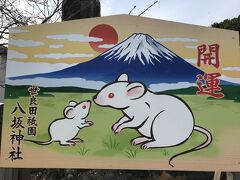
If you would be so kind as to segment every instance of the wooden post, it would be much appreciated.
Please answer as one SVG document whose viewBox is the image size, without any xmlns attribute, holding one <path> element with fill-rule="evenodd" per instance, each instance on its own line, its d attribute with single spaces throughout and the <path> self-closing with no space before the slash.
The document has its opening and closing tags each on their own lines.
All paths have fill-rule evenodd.
<svg viewBox="0 0 240 180">
<path fill-rule="evenodd" d="M 221 176 L 221 171 L 215 171 L 214 176 L 214 180 L 220 180 Z"/>
<path fill-rule="evenodd" d="M 229 172 L 226 172 L 226 180 L 234 180 L 233 173 Z"/>
</svg>

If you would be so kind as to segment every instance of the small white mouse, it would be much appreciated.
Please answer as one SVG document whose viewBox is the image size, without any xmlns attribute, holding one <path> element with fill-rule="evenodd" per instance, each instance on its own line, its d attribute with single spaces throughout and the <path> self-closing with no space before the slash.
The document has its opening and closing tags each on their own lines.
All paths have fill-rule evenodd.
<svg viewBox="0 0 240 180">
<path fill-rule="evenodd" d="M 211 143 L 212 139 L 211 133 L 207 130 L 199 126 L 195 125 L 194 117 L 189 105 L 180 98 L 176 96 L 167 94 L 156 94 L 147 89 L 143 83 L 139 82 L 129 82 L 127 74 L 122 74 L 117 80 L 104 86 L 93 98 L 95 103 L 103 107 L 110 107 L 122 111 L 123 115 L 112 127 L 112 129 L 116 134 L 127 128 L 136 129 L 141 135 L 131 140 L 132 145 L 139 145 L 140 143 L 142 149 L 170 147 L 179 145 L 185 142 L 190 136 L 194 130 L 202 133 L 208 138 L 205 142 L 198 146 L 178 154 L 170 158 L 169 163 L 172 167 L 171 160 L 177 156 L 201 149 L 206 147 Z"/>
<path fill-rule="evenodd" d="M 36 141 L 30 140 L 26 140 L 24 141 L 28 141 L 41 145 L 46 145 L 50 144 L 55 141 L 57 141 L 62 145 L 75 145 L 77 141 L 78 142 L 84 142 L 80 138 L 76 138 L 79 132 L 79 130 L 85 127 L 89 127 L 93 125 L 93 122 L 89 121 L 86 120 L 87 117 L 90 111 L 91 105 L 91 101 L 86 101 L 78 103 L 74 101 L 70 101 L 68 106 L 63 110 L 64 118 L 54 120 L 49 126 L 48 131 L 50 138 L 50 140 L 46 142 Z"/>
</svg>

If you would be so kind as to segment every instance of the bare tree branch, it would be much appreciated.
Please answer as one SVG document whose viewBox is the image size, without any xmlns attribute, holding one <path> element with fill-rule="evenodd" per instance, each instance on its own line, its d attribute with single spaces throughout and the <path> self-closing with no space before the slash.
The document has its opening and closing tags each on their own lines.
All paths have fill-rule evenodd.
<svg viewBox="0 0 240 180">
<path fill-rule="evenodd" d="M 8 43 L 1 43 L 0 46 L 4 46 L 9 44 Z"/>
<path fill-rule="evenodd" d="M 55 22 L 60 20 L 61 16 L 62 0 L 0 0 L 0 45 L 6 45 L 9 32 L 8 33 L 9 28 L 15 27 L 18 26 L 22 26 L 36 24 L 41 24 L 51 22 Z"/>
<path fill-rule="evenodd" d="M 41 24 L 43 24 L 47 22 L 55 15 L 58 10 L 59 12 L 59 8 L 61 4 L 60 2 L 59 4 L 59 0 L 57 0 L 57 4 L 55 9 L 54 10 L 51 15 L 44 19 Z"/>
</svg>

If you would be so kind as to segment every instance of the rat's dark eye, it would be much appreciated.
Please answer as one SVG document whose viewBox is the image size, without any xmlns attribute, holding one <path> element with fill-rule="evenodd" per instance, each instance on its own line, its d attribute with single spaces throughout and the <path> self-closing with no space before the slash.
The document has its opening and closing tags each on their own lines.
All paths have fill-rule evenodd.
<svg viewBox="0 0 240 180">
<path fill-rule="evenodd" d="M 113 98 L 115 96 L 114 93 L 109 93 L 108 96 L 108 98 Z"/>
<path fill-rule="evenodd" d="M 84 105 L 81 107 L 84 109 L 86 109 L 86 106 Z"/>
</svg>

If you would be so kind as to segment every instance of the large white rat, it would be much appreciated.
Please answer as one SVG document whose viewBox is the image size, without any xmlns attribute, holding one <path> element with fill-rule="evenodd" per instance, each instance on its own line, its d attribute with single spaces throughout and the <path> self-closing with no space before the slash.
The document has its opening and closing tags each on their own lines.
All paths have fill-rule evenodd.
<svg viewBox="0 0 240 180">
<path fill-rule="evenodd" d="M 49 126 L 48 130 L 50 138 L 50 140 L 46 142 L 37 141 L 29 140 L 25 140 L 28 141 L 33 142 L 40 145 L 46 145 L 50 144 L 55 141 L 59 141 L 60 145 L 75 145 L 77 141 L 78 142 L 84 142 L 80 138 L 76 138 L 79 132 L 79 130 L 85 127 L 93 126 L 93 122 L 89 121 L 86 120 L 87 117 L 90 111 L 91 103 L 91 101 L 86 101 L 78 103 L 74 101 L 70 101 L 69 105 L 63 110 L 64 118 L 54 120 Z"/>
<path fill-rule="evenodd" d="M 123 111 L 123 116 L 112 126 L 112 130 L 116 133 L 120 133 L 123 129 L 128 128 L 135 129 L 142 135 L 131 140 L 132 145 L 136 145 L 141 144 L 141 149 L 170 147 L 179 145 L 185 142 L 190 136 L 194 130 L 203 133 L 208 139 L 200 145 L 191 149 L 178 154 L 169 159 L 169 163 L 172 167 L 171 160 L 177 156 L 201 149 L 206 147 L 211 143 L 212 139 L 211 133 L 207 130 L 199 126 L 195 125 L 194 117 L 189 105 L 180 98 L 176 96 L 165 94 L 156 94 L 147 89 L 143 83 L 137 82 L 129 82 L 127 74 L 122 74 L 117 80 L 104 86 L 93 98 L 95 103 L 103 107 L 109 107 Z"/>
</svg>

